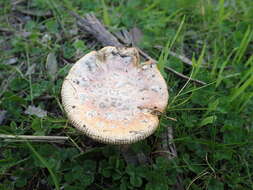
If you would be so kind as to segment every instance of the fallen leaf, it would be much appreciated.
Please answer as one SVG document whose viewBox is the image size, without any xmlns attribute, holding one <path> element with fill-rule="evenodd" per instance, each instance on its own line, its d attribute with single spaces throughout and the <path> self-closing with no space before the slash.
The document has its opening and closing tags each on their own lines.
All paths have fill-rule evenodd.
<svg viewBox="0 0 253 190">
<path fill-rule="evenodd" d="M 44 34 L 41 41 L 42 43 L 46 43 L 50 42 L 52 38 L 51 35 L 50 35 L 46 33 L 47 34 Z"/>
<path fill-rule="evenodd" d="M 25 75 L 26 76 L 33 74 L 35 71 L 36 64 L 33 64 L 29 67 L 28 67 L 26 72 Z"/>
<path fill-rule="evenodd" d="M 14 64 L 18 62 L 18 58 L 17 57 L 13 57 L 9 59 L 4 62 L 4 64 L 9 65 L 10 65 Z"/>
<path fill-rule="evenodd" d="M 0 110 L 0 125 L 1 125 L 6 116 L 7 111 L 3 110 Z"/>
<path fill-rule="evenodd" d="M 47 115 L 47 111 L 44 110 L 39 107 L 32 106 L 28 106 L 28 107 L 24 113 L 28 115 L 34 115 L 40 118 L 46 117 Z"/>
<path fill-rule="evenodd" d="M 32 33 L 31 32 L 24 31 L 16 33 L 18 37 L 19 36 L 25 38 L 29 37 Z"/>
<path fill-rule="evenodd" d="M 49 78 L 53 81 L 55 80 L 57 76 L 57 72 L 58 68 L 56 57 L 54 53 L 49 53 L 47 57 L 46 66 L 47 71 Z"/>
<path fill-rule="evenodd" d="M 134 44 L 138 44 L 141 40 L 143 35 L 140 29 L 136 27 L 133 27 L 129 32 L 132 38 Z"/>
</svg>

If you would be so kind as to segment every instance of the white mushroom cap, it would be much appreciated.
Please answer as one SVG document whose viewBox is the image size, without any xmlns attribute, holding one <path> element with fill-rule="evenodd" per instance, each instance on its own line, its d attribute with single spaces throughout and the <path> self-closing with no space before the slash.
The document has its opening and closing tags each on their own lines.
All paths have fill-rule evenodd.
<svg viewBox="0 0 253 190">
<path fill-rule="evenodd" d="M 68 117 L 74 126 L 88 136 L 95 140 L 106 143 L 119 144 L 129 144 L 143 139 L 149 136 L 155 131 L 158 126 L 159 122 L 156 112 L 163 112 L 166 107 L 168 99 L 168 92 L 166 83 L 155 64 L 148 62 L 140 63 L 138 51 L 134 48 L 118 48 L 109 46 L 97 51 L 93 51 L 87 54 L 74 64 L 64 81 L 62 88 L 62 101 Z"/>
</svg>

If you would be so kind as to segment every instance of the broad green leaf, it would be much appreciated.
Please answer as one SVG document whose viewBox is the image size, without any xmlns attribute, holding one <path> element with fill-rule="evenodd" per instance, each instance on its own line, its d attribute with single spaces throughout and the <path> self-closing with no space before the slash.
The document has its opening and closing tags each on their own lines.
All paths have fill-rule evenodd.
<svg viewBox="0 0 253 190">
<path fill-rule="evenodd" d="M 142 181 L 141 177 L 140 177 L 136 175 L 131 175 L 130 177 L 130 181 L 131 185 L 133 185 L 135 187 L 141 187 L 142 183 Z"/>
<path fill-rule="evenodd" d="M 205 126 L 205 125 L 214 123 L 217 117 L 215 116 L 210 116 L 205 118 L 201 121 L 200 126 Z"/>
<path fill-rule="evenodd" d="M 223 190 L 224 188 L 224 184 L 220 181 L 216 179 L 212 178 L 209 183 L 208 186 L 208 190 Z"/>
</svg>

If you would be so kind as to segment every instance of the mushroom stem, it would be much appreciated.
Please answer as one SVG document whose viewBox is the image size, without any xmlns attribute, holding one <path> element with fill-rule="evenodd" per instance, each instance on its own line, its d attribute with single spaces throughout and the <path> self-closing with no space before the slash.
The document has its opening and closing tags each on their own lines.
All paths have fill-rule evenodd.
<svg viewBox="0 0 253 190">
<path fill-rule="evenodd" d="M 138 158 L 134 152 L 131 148 L 132 147 L 128 144 L 123 144 L 125 145 L 121 145 L 119 146 L 121 153 L 125 160 L 128 165 L 130 164 L 135 165 L 137 165 L 139 163 Z"/>
<path fill-rule="evenodd" d="M 149 162 L 151 160 L 148 160 L 147 156 L 142 152 L 136 153 L 132 150 L 131 145 L 127 144 L 126 144 L 118 146 L 120 147 L 120 149 L 121 153 L 124 158 L 124 159 L 127 163 L 128 164 L 136 165 L 139 164 L 144 164 Z"/>
</svg>

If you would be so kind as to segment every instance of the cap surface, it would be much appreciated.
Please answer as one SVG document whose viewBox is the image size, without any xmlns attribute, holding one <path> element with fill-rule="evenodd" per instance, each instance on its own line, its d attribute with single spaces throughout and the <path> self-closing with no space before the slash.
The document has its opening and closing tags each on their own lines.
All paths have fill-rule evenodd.
<svg viewBox="0 0 253 190">
<path fill-rule="evenodd" d="M 166 83 L 159 71 L 156 65 L 149 62 L 140 63 L 138 51 L 134 48 L 118 48 L 109 46 L 97 51 L 93 51 L 87 54 L 74 64 L 63 83 L 62 90 L 62 101 L 68 117 L 75 127 L 90 137 L 101 142 L 115 144 L 129 144 L 144 139 L 153 133 L 158 126 L 159 122 L 156 112 L 163 112 L 166 107 L 168 99 L 168 92 Z"/>
</svg>

